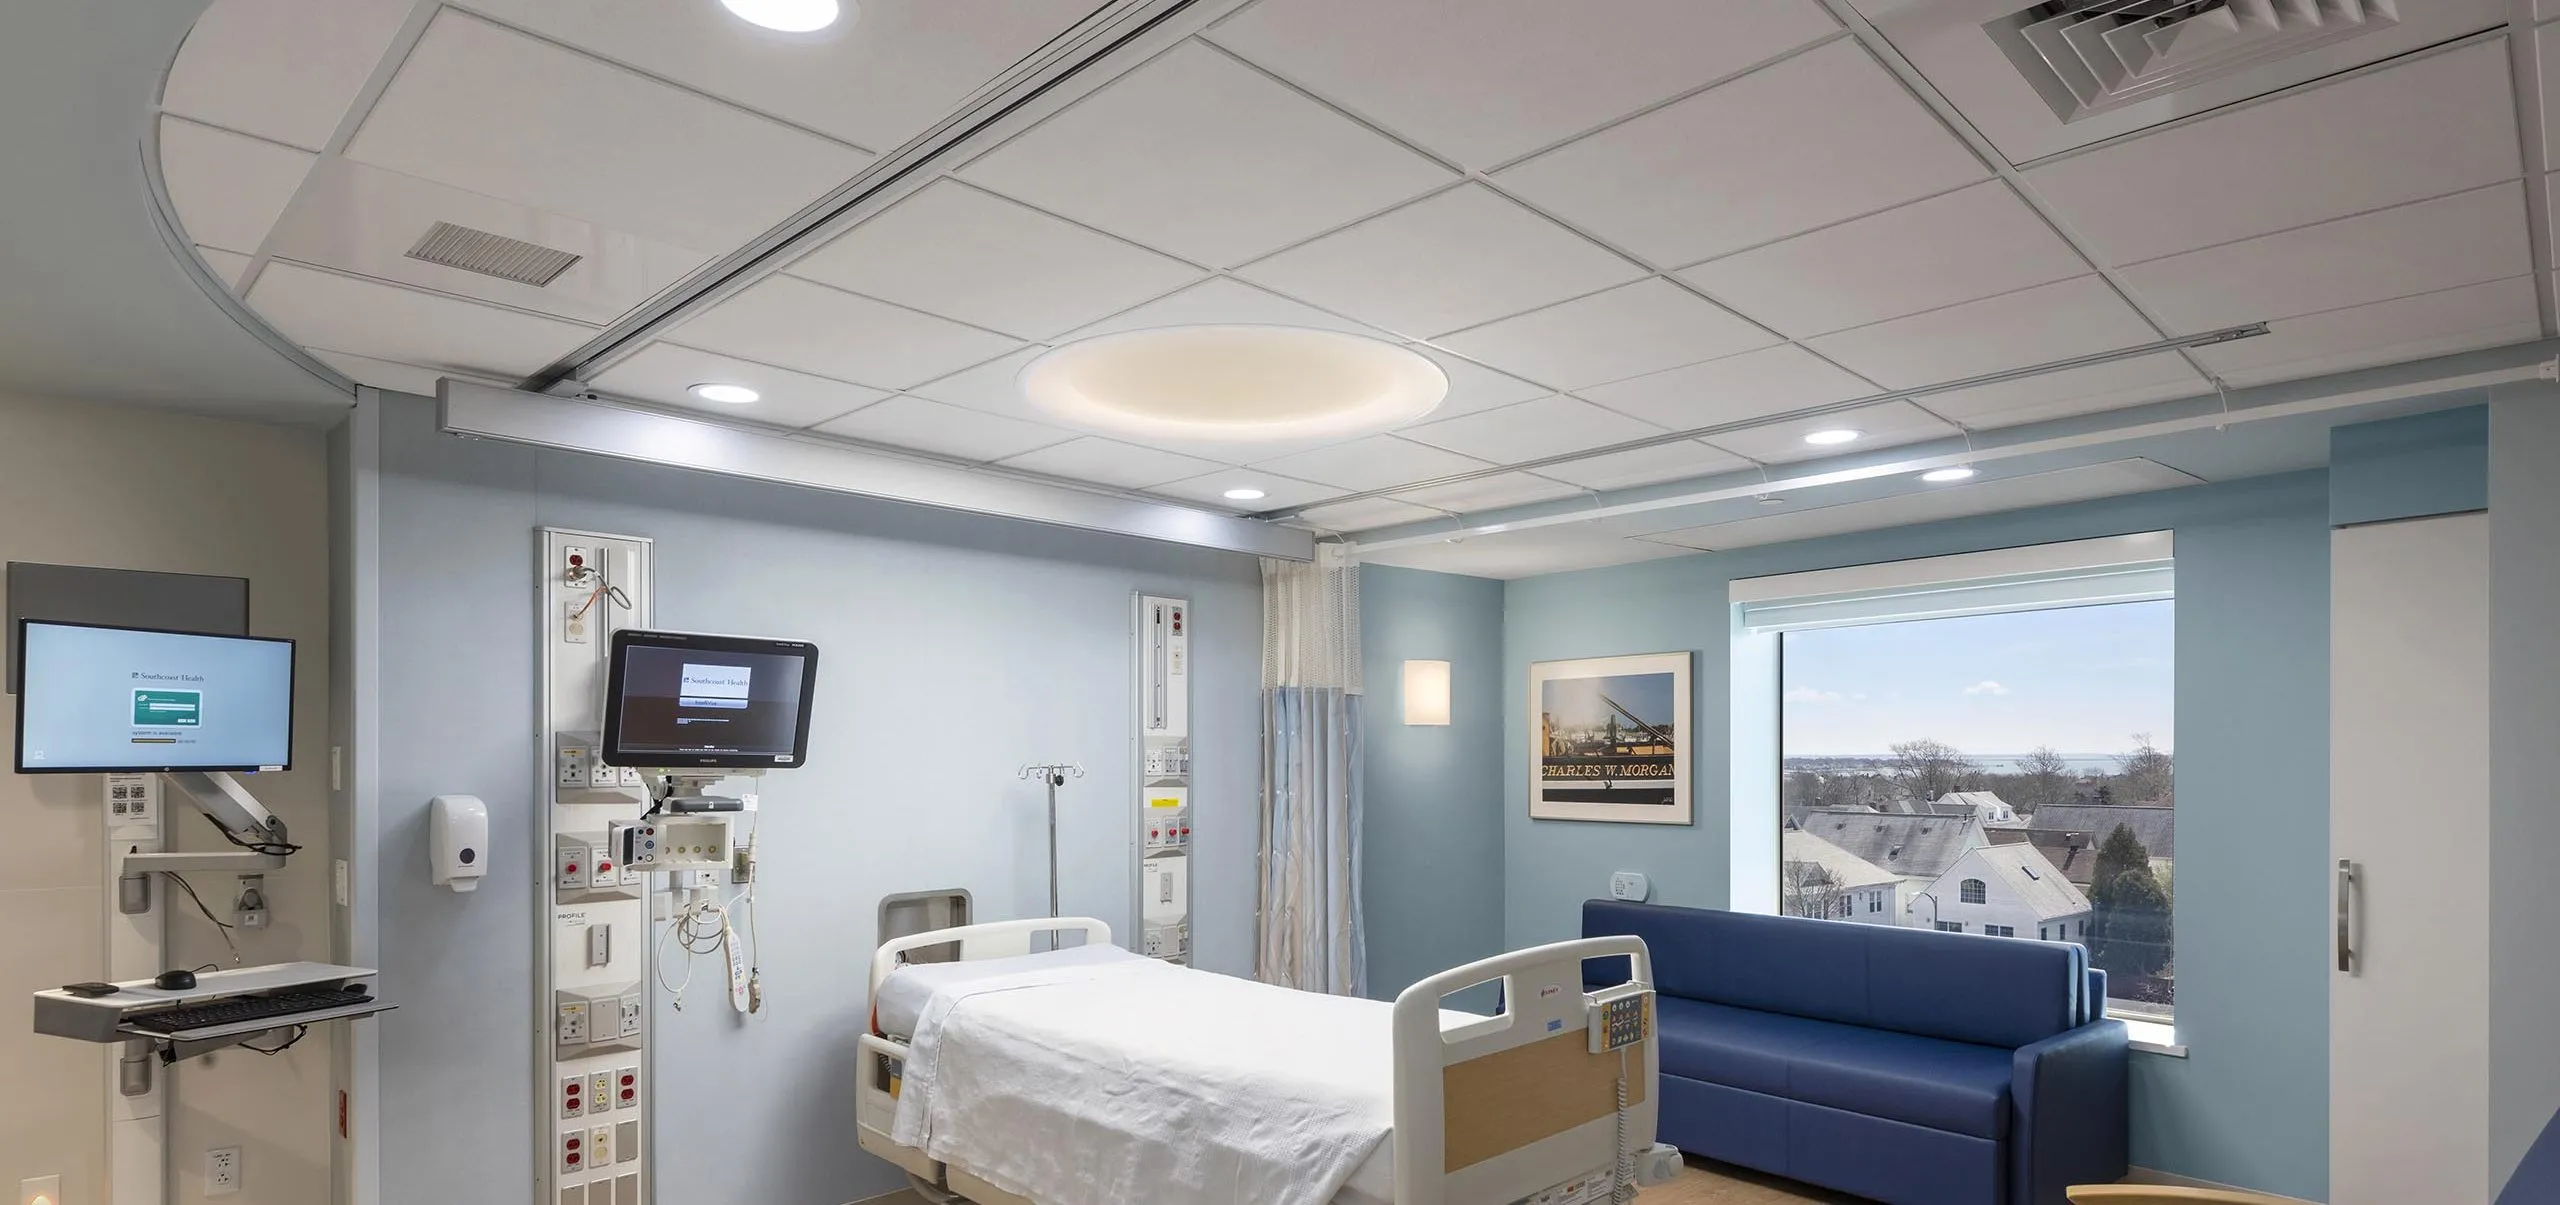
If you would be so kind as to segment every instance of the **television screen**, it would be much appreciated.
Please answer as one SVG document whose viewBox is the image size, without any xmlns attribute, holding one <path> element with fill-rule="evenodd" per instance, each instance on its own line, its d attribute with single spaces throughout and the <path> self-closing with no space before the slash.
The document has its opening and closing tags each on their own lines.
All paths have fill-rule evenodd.
<svg viewBox="0 0 2560 1205">
<path fill-rule="evenodd" d="M 610 765 L 645 768 L 783 768 L 805 765 L 809 706 L 814 690 L 818 649 L 806 642 L 623 629 L 613 635 L 601 756 Z"/>
<path fill-rule="evenodd" d="M 17 721 L 15 769 L 21 773 L 83 773 L 193 770 L 280 771 L 291 765 L 294 646 L 291 640 L 128 628 L 28 619 L 20 626 L 23 678 Z"/>
</svg>

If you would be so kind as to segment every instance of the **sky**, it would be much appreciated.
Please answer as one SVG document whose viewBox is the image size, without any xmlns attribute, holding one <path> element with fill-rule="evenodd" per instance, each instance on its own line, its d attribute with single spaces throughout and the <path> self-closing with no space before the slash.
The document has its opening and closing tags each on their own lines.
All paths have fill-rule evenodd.
<svg viewBox="0 0 2560 1205">
<path fill-rule="evenodd" d="M 2160 748 L 2173 751 L 2173 602 L 2161 601 L 2045 610 L 1786 633 L 1783 639 L 1783 752 L 1786 756 L 1884 754 L 1892 743 L 1924 738 L 1938 740 L 1971 754 L 2020 754 L 2042 744 L 2066 755 L 2112 754 L 2132 748 L 2134 733 L 2149 733 Z"/>
<path fill-rule="evenodd" d="M 1603 726 L 1615 712 L 1602 700 L 1604 695 L 1646 721 L 1667 726 L 1673 722 L 1672 674 L 1658 673 L 1575 679 L 1551 679 L 1544 684 L 1542 710 L 1554 717 L 1559 725 L 1568 729 Z"/>
</svg>

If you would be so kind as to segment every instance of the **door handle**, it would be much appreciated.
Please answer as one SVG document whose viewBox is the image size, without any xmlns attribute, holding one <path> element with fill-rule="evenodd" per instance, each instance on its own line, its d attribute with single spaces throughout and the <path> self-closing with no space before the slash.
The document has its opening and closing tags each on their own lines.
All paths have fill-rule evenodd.
<svg viewBox="0 0 2560 1205">
<path fill-rule="evenodd" d="M 2354 946 L 2354 908 L 2359 886 L 2359 868 L 2351 860 L 2342 858 L 2337 861 L 2336 874 L 2337 919 L 2336 952 L 2338 972 L 2353 976 L 2358 974 L 2358 956 Z"/>
</svg>

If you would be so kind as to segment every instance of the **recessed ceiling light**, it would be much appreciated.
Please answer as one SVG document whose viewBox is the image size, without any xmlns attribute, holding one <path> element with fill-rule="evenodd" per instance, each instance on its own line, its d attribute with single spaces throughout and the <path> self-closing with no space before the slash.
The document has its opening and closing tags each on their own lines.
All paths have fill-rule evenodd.
<svg viewBox="0 0 2560 1205">
<path fill-rule="evenodd" d="M 1977 470 L 1970 466 L 1953 466 L 1927 471 L 1919 476 L 1922 481 L 1930 483 L 1947 483 L 1965 480 L 1976 476 Z"/>
<path fill-rule="evenodd" d="M 727 404 L 746 404 L 758 401 L 761 395 L 755 390 L 741 385 L 726 383 L 701 383 L 691 387 L 690 392 L 701 400 Z"/>
<path fill-rule="evenodd" d="M 755 25 L 782 32 L 803 33 L 822 29 L 836 22 L 841 14 L 838 0 L 720 0 L 724 7 L 737 16 Z"/>
<path fill-rule="evenodd" d="M 1340 332 L 1285 326 L 1202 325 L 1159 328 L 1104 335 L 1053 349 L 1026 366 L 1017 383 L 1029 403 L 1072 425 L 1116 434 L 1173 440 L 1262 441 L 1371 433 L 1409 423 L 1433 411 L 1447 394 L 1448 377 L 1433 361 L 1397 344 Z"/>
<path fill-rule="evenodd" d="M 1240 487 L 1226 490 L 1222 493 L 1224 498 L 1234 501 L 1253 501 L 1260 500 L 1266 497 L 1266 492 L 1262 489 L 1250 487 Z"/>
<path fill-rule="evenodd" d="M 1822 446 L 1840 445 L 1855 441 L 1863 436 L 1863 431 L 1844 428 L 1833 428 L 1810 432 L 1803 437 L 1803 442 L 1811 445 Z"/>
</svg>

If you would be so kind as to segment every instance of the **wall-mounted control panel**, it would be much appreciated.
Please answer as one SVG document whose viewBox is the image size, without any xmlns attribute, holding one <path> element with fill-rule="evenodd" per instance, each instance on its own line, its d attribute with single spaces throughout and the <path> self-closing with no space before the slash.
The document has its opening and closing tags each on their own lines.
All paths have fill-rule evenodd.
<svg viewBox="0 0 2560 1205">
<path fill-rule="evenodd" d="M 1188 964 L 1191 956 L 1189 866 L 1196 809 L 1193 792 L 1188 641 L 1193 631 L 1189 600 L 1140 593 L 1135 600 L 1139 748 L 1136 842 L 1139 863 L 1137 947 L 1145 955 Z"/>
</svg>

